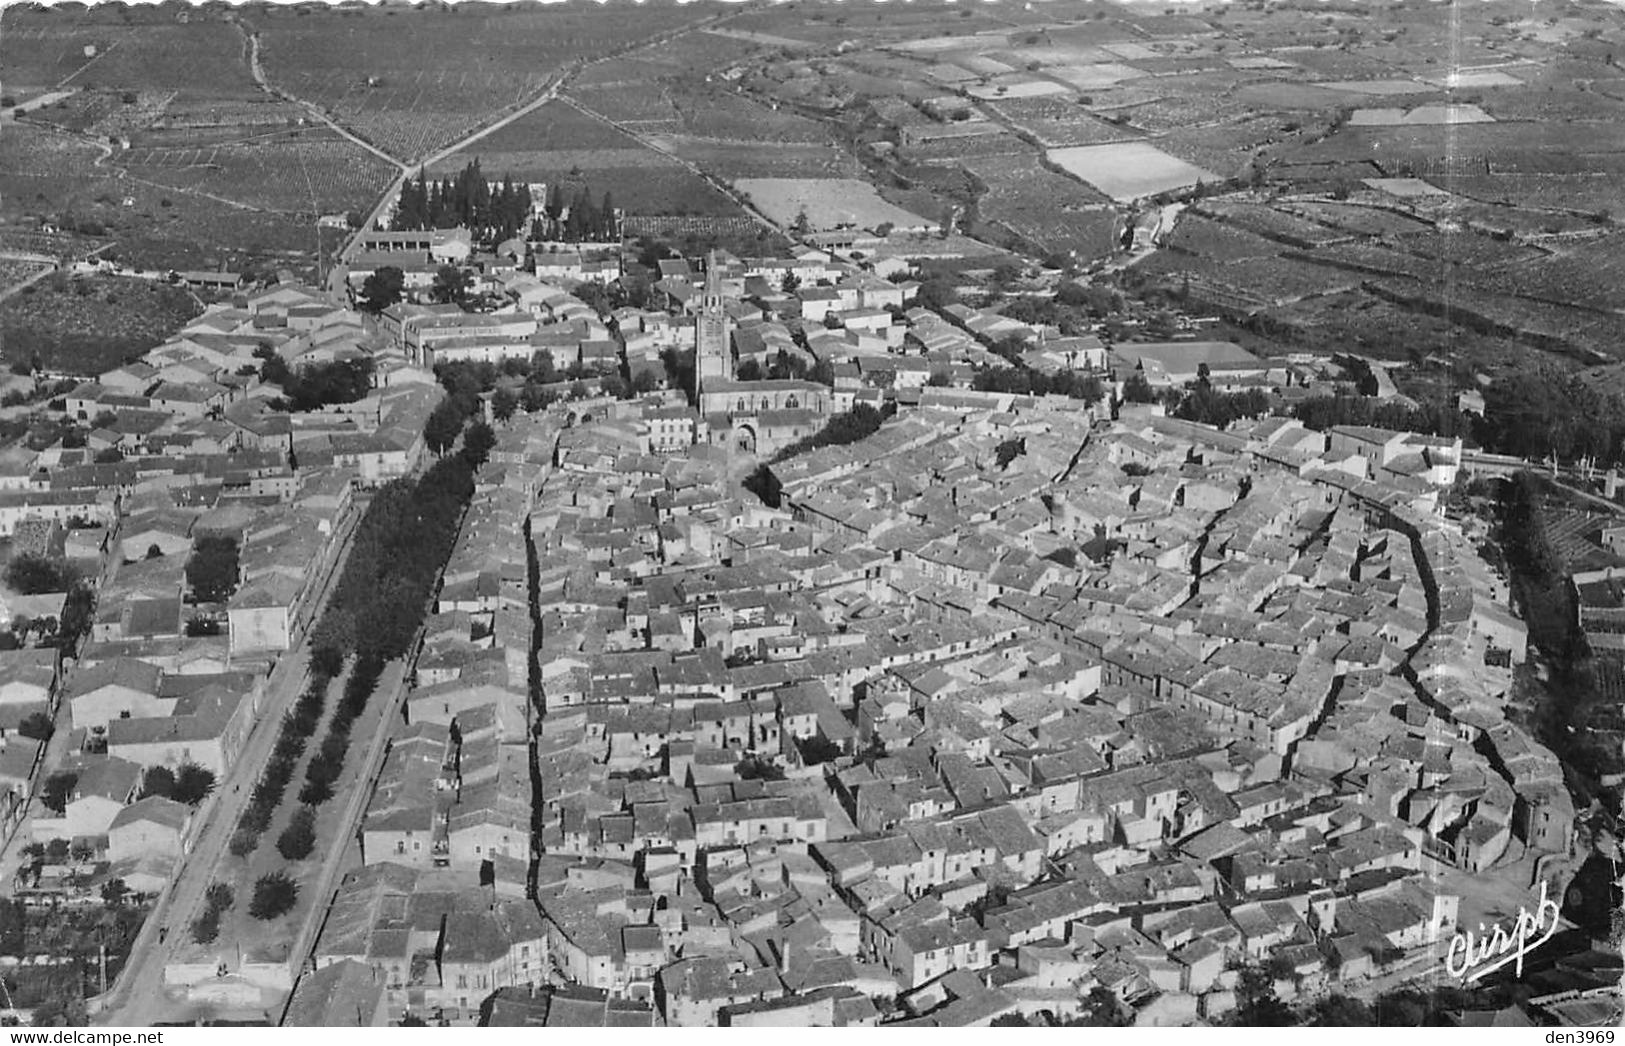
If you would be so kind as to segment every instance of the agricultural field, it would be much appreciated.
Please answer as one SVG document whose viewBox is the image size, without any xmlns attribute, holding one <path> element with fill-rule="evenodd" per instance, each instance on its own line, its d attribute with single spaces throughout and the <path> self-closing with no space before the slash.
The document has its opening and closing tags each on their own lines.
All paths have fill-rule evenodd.
<svg viewBox="0 0 1625 1046">
<path fill-rule="evenodd" d="M 788 250 L 791 244 L 784 237 L 755 219 L 746 217 L 651 216 L 637 217 L 629 216 L 622 227 L 626 235 L 635 239 L 664 243 L 689 256 L 700 255 L 713 248 L 728 251 L 741 256 L 765 256 Z"/>
<path fill-rule="evenodd" d="M 1032 148 L 1015 134 L 1003 131 L 995 126 L 978 127 L 976 133 L 923 139 L 911 142 L 900 149 L 899 153 L 906 161 L 921 163 L 952 163 L 994 157 L 1011 157 L 1029 154 Z"/>
<path fill-rule="evenodd" d="M 804 212 L 808 224 L 814 231 L 848 227 L 872 229 L 888 224 L 903 230 L 935 228 L 937 223 L 906 211 L 882 199 L 868 182 L 850 179 L 749 178 L 736 180 L 734 186 L 771 220 L 783 226 L 793 225 Z"/>
<path fill-rule="evenodd" d="M 1617 235 L 1588 242 L 1551 256 L 1542 256 L 1480 276 L 1477 284 L 1485 288 L 1603 311 L 1625 311 L 1625 285 L 1621 281 L 1625 264 L 1625 248 Z"/>
<path fill-rule="evenodd" d="M 1473 349 L 1473 365 L 1487 372 L 1527 362 L 1529 349 L 1512 339 L 1483 333 L 1468 333 L 1449 318 L 1406 310 L 1391 303 L 1360 292 L 1321 297 L 1263 311 L 1254 325 L 1267 330 L 1278 351 L 1349 352 L 1397 362 L 1419 361 L 1431 354 L 1460 359 L 1463 342 L 1470 339 Z"/>
<path fill-rule="evenodd" d="M 1192 213 L 1208 216 L 1260 235 L 1289 245 L 1308 248 L 1348 238 L 1348 233 L 1332 230 L 1321 224 L 1266 205 L 1244 202 L 1212 201 L 1198 204 L 1192 207 Z"/>
<path fill-rule="evenodd" d="M 977 179 L 984 191 L 976 202 L 976 217 L 982 222 L 1000 226 L 1044 251 L 1074 252 L 1084 260 L 1109 256 L 1115 248 L 1116 214 L 1108 200 L 1083 185 L 1042 165 L 1036 156 L 1028 152 L 1024 157 L 964 162 L 963 168 Z"/>
<path fill-rule="evenodd" d="M 304 198 L 294 214 L 199 194 L 211 190 L 172 177 L 166 184 L 164 169 L 122 168 L 117 163 L 138 151 L 118 152 L 45 127 L 19 122 L 6 127 L 6 148 L 0 151 L 0 245 L 70 258 L 82 256 L 95 246 L 113 241 L 106 258 L 117 258 L 138 267 L 164 269 L 239 268 L 259 265 L 300 269 L 307 263 L 314 269 L 312 208 L 295 159 L 286 156 Z M 266 183 L 253 187 L 260 192 L 288 191 L 293 182 Z M 356 176 L 334 164 L 330 180 Z M 252 171 L 239 167 L 237 176 L 250 179 Z M 44 222 L 56 228 L 56 232 L 42 232 Z M 103 153 L 110 153 L 107 163 L 97 163 Z M 365 205 L 365 195 L 350 206 Z"/>
<path fill-rule="evenodd" d="M 647 149 L 636 138 L 564 101 L 553 101 L 481 139 L 470 148 L 469 152 L 483 157 L 511 153 L 529 153 L 567 151 L 633 152 Z M 452 164 L 448 160 L 445 165 L 460 169 L 468 161 L 464 159 Z M 497 166 L 482 159 L 482 166 L 489 171 L 499 170 Z"/>
<path fill-rule="evenodd" d="M 252 18 L 262 44 L 262 63 L 272 84 L 319 105 L 374 145 L 407 162 L 418 159 L 537 94 L 568 65 L 607 57 L 699 21 L 709 12 L 673 4 L 649 4 L 639 8 L 636 18 L 626 18 L 624 10 L 585 5 L 521 6 L 468 4 L 439 10 L 378 8 L 258 8 Z"/>
<path fill-rule="evenodd" d="M 1160 96 L 1156 99 L 1113 111 L 1112 117 L 1126 117 L 1127 124 L 1137 130 L 1154 135 L 1209 126 L 1224 125 L 1249 115 L 1248 107 L 1218 93 L 1208 92 L 1193 86 L 1184 94 L 1170 93 L 1172 85 L 1159 82 Z"/>
<path fill-rule="evenodd" d="M 868 10 L 858 7 L 826 7 L 796 4 L 771 7 L 749 11 L 729 21 L 729 29 L 771 34 L 826 47 L 833 51 L 845 40 L 858 39 L 876 43 L 894 43 L 904 47 L 948 31 L 960 37 L 970 34 L 1009 30 L 1013 22 L 1023 21 L 1024 13 L 1014 9 L 983 10 L 967 8 L 945 10 L 938 6 Z M 1025 12 L 1026 21 L 1043 22 L 1054 17 L 1042 11 Z"/>
<path fill-rule="evenodd" d="M 636 83 L 615 84 L 600 86 L 572 86 L 568 95 L 583 106 L 618 124 L 628 124 L 639 130 L 673 130 L 680 126 L 681 114 L 663 89 L 657 83 L 647 81 Z"/>
<path fill-rule="evenodd" d="M 856 165 L 851 156 L 834 147 L 826 145 L 764 143 L 748 148 L 744 143 L 720 142 L 672 134 L 649 135 L 651 142 L 729 183 L 740 178 L 839 177 L 852 174 Z"/>
<path fill-rule="evenodd" d="M 175 96 L 175 91 L 118 91 L 84 90 L 31 111 L 28 115 L 30 120 L 59 127 L 67 131 L 105 139 L 111 136 L 124 137 L 136 134 L 157 120 Z"/>
<path fill-rule="evenodd" d="M 1465 124 L 1492 123 L 1496 121 L 1476 105 L 1426 105 L 1411 109 L 1387 108 L 1356 109 L 1350 116 L 1349 122 L 1351 126 L 1395 126 L 1399 127 L 1434 126 L 1448 126 Z"/>
<path fill-rule="evenodd" d="M 51 267 L 42 263 L 0 257 L 0 293 L 41 273 Z"/>
<path fill-rule="evenodd" d="M 1446 186 L 1453 192 L 1480 202 L 1513 205 L 1557 211 L 1563 209 L 1600 214 L 1611 213 L 1620 207 L 1619 179 L 1617 175 L 1599 173 L 1590 175 L 1498 174 L 1468 176 L 1451 179 Z"/>
<path fill-rule="evenodd" d="M 9 4 L 0 18 L 0 68 L 5 68 L 7 82 L 30 86 L 104 88 L 118 91 L 197 89 L 218 97 L 258 95 L 243 54 L 239 31 L 223 18 L 181 5 L 146 7 L 125 5 L 50 8 Z"/>
<path fill-rule="evenodd" d="M 159 344 L 201 310 L 185 290 L 140 279 L 103 276 L 71 276 L 60 272 L 0 303 L 0 340 L 6 364 L 29 359 L 36 352 L 48 370 L 87 375 L 97 375 Z"/>
<path fill-rule="evenodd" d="M 1392 209 L 1356 203 L 1294 201 L 1283 205 L 1282 210 L 1332 228 L 1363 236 L 1394 236 L 1425 230 L 1430 227 L 1427 223 Z"/>
<path fill-rule="evenodd" d="M 1049 150 L 1048 158 L 1071 174 L 1117 200 L 1125 202 L 1176 189 L 1189 187 L 1203 181 L 1217 181 L 1217 176 L 1168 154 L 1147 143 L 1132 142 Z"/>
<path fill-rule="evenodd" d="M 637 215 L 738 216 L 740 208 L 727 196 L 676 159 L 646 145 L 633 136 L 565 102 L 552 102 L 478 141 L 470 149 L 449 156 L 430 168 L 431 175 L 454 174 L 476 158 L 487 175 L 498 178 L 511 176 L 517 181 L 586 185 L 596 198 L 610 191 L 616 207 Z"/>
<path fill-rule="evenodd" d="M 1183 161 L 1213 172 L 1222 178 L 1241 177 L 1249 171 L 1262 150 L 1309 131 L 1295 121 L 1269 116 L 1242 119 L 1216 126 L 1178 129 L 1159 136 L 1153 141 L 1157 148 Z"/>
<path fill-rule="evenodd" d="M 184 148 L 140 148 L 121 153 L 117 161 L 133 175 L 166 185 L 202 191 L 267 209 L 314 215 L 366 208 L 390 182 L 396 172 L 372 154 L 329 131 L 321 130 L 265 137 L 245 144 Z"/>
<path fill-rule="evenodd" d="M 1036 99 L 1020 99 L 990 103 L 987 108 L 1008 124 L 1030 135 L 1043 146 L 1050 147 L 1099 144 L 1131 140 L 1135 135 L 1121 127 L 1098 118 L 1080 106 L 1076 100 Z"/>
<path fill-rule="evenodd" d="M 1180 216 L 1173 233 L 1166 238 L 1166 247 L 1173 252 L 1219 262 L 1232 262 L 1246 259 L 1275 257 L 1283 251 L 1281 244 L 1234 226 L 1193 213 Z"/>
</svg>

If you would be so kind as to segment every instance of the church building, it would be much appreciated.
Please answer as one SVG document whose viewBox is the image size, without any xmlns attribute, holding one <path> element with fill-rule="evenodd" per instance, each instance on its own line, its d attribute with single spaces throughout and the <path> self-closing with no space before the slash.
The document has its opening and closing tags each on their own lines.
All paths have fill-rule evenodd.
<svg viewBox="0 0 1625 1046">
<path fill-rule="evenodd" d="M 708 260 L 702 308 L 696 323 L 695 400 L 700 416 L 698 439 L 749 454 L 768 455 L 821 429 L 833 411 L 833 390 L 820 383 L 802 380 L 735 381 L 731 341 L 732 327 L 721 287 L 721 272 L 714 255 Z"/>
</svg>

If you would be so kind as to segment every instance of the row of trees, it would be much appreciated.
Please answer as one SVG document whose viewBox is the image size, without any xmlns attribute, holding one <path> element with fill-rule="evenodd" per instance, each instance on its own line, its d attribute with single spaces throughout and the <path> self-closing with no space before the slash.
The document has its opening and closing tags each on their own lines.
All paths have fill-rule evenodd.
<svg viewBox="0 0 1625 1046">
<path fill-rule="evenodd" d="M 357 528 L 351 551 L 329 603 L 312 633 L 315 644 L 387 659 L 400 657 L 409 649 L 423 621 L 438 572 L 451 553 L 460 519 L 473 493 L 473 464 L 462 454 L 443 457 L 415 482 L 405 478 L 388 483 L 374 496 Z"/>
<path fill-rule="evenodd" d="M 327 690 L 336 671 L 330 662 L 313 657 L 308 685 L 284 718 L 269 761 L 256 784 L 229 844 L 230 851 L 235 856 L 246 857 L 257 848 L 260 836 L 269 828 L 310 737 L 315 733 L 324 712 Z"/>
<path fill-rule="evenodd" d="M 575 243 L 586 242 L 614 242 L 620 239 L 620 223 L 612 196 L 607 190 L 596 205 L 590 189 L 583 183 L 566 199 L 565 189 L 556 181 L 549 186 L 542 219 L 537 222 L 533 233 L 538 239 L 559 240 Z"/>
<path fill-rule="evenodd" d="M 235 901 L 235 893 L 229 884 L 217 882 L 210 885 L 205 892 L 205 910 L 190 924 L 190 930 L 193 940 L 200 944 L 209 944 L 217 939 L 222 915 L 231 908 Z"/>
<path fill-rule="evenodd" d="M 345 685 L 343 697 L 335 711 L 319 750 L 306 767 L 306 781 L 299 795 L 300 802 L 313 809 L 332 798 L 350 746 L 350 735 L 354 722 L 364 712 L 382 673 L 383 663 L 375 654 L 358 659 Z"/>
<path fill-rule="evenodd" d="M 879 410 L 866 404 L 858 404 L 846 413 L 835 415 L 817 433 L 796 441 L 780 450 L 772 459 L 773 463 L 779 463 L 826 446 L 850 444 L 864 439 L 878 431 L 885 419 L 885 415 Z"/>
<path fill-rule="evenodd" d="M 1293 410 L 1293 415 L 1308 428 L 1321 432 L 1340 425 L 1369 426 L 1398 430 L 1405 430 L 1448 437 L 1471 435 L 1472 419 L 1458 411 L 1437 402 L 1428 402 L 1413 406 L 1403 402 L 1378 400 L 1368 396 L 1338 395 L 1313 397 L 1300 402 Z"/>
<path fill-rule="evenodd" d="M 1184 420 L 1202 423 L 1223 429 L 1238 420 L 1261 417 L 1271 412 L 1272 402 L 1269 393 L 1261 389 L 1249 389 L 1234 393 L 1219 392 L 1203 379 L 1185 394 L 1173 410 L 1174 416 Z"/>
<path fill-rule="evenodd" d="M 207 768 L 187 762 L 174 771 L 165 766 L 151 766 L 144 771 L 141 786 L 141 798 L 155 796 L 165 798 L 191 806 L 197 806 L 214 791 L 216 780 L 214 773 Z"/>
<path fill-rule="evenodd" d="M 431 182 L 421 168 L 415 180 L 409 177 L 404 181 L 392 227 L 398 231 L 466 227 L 491 240 L 500 241 L 527 233 L 533 203 L 529 187 L 524 183 L 515 184 L 510 174 L 495 186 L 484 174 L 476 158 L 455 176 Z"/>
<path fill-rule="evenodd" d="M 1007 367 L 991 367 L 979 371 L 973 376 L 972 385 L 974 390 L 1037 396 L 1059 395 L 1092 403 L 1100 401 L 1106 395 L 1101 381 L 1092 375 L 1063 370 L 1050 374 L 1020 366 Z M 937 384 L 947 385 L 946 374 Z"/>
</svg>

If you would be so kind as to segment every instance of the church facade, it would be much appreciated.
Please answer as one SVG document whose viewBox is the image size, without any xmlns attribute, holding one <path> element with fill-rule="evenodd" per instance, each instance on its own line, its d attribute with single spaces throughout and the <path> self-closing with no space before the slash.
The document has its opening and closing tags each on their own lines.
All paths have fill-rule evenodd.
<svg viewBox="0 0 1625 1046">
<path fill-rule="evenodd" d="M 698 439 L 747 454 L 768 455 L 821 429 L 832 412 L 833 390 L 823 384 L 801 380 L 736 381 L 731 346 L 732 322 L 727 313 L 718 267 L 713 256 L 708 265 L 701 311 L 696 323 L 695 381 L 694 398 L 700 418 L 697 434 Z"/>
</svg>

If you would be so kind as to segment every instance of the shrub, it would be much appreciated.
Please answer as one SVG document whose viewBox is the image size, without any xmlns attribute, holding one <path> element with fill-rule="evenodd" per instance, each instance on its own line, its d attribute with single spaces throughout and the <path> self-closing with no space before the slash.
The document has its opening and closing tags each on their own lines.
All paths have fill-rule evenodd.
<svg viewBox="0 0 1625 1046">
<path fill-rule="evenodd" d="M 235 900 L 234 892 L 229 884 L 219 882 L 215 882 L 208 887 L 205 893 L 205 900 L 210 909 L 218 912 L 227 910 L 232 906 Z"/>
<path fill-rule="evenodd" d="M 337 648 L 329 645 L 323 645 L 314 649 L 311 656 L 311 670 L 314 675 L 328 679 L 334 678 L 342 672 L 345 660 L 343 652 Z"/>
<path fill-rule="evenodd" d="M 318 806 L 330 800 L 333 796 L 332 785 L 324 778 L 312 778 L 302 787 L 298 797 L 299 802 L 311 806 Z"/>
<path fill-rule="evenodd" d="M 50 810 L 60 816 L 65 812 L 65 806 L 78 782 L 78 774 L 73 772 L 56 772 L 46 778 L 41 791 L 41 802 Z"/>
<path fill-rule="evenodd" d="M 18 732 L 23 736 L 41 742 L 48 742 L 55 732 L 54 722 L 48 714 L 41 712 L 35 712 L 24 718 L 18 726 Z"/>
<path fill-rule="evenodd" d="M 298 888 L 294 880 L 282 872 L 273 872 L 261 877 L 256 881 L 248 912 L 254 919 L 265 920 L 274 919 L 291 911 L 297 903 Z"/>
<path fill-rule="evenodd" d="M 220 920 L 220 912 L 211 906 L 192 922 L 190 927 L 192 938 L 196 943 L 206 945 L 215 941 L 218 936 Z"/>
<path fill-rule="evenodd" d="M 141 798 L 154 797 L 173 798 L 175 792 L 176 780 L 174 772 L 165 766 L 152 766 L 147 768 L 143 776 L 141 786 Z"/>
<path fill-rule="evenodd" d="M 259 832 L 240 825 L 238 829 L 232 836 L 229 843 L 229 851 L 233 856 L 245 858 L 252 854 L 257 847 L 259 840 Z"/>
<path fill-rule="evenodd" d="M 175 801 L 194 806 L 200 803 L 212 793 L 216 782 L 214 773 L 206 768 L 193 763 L 184 763 L 175 776 L 174 790 L 171 796 Z"/>
</svg>

